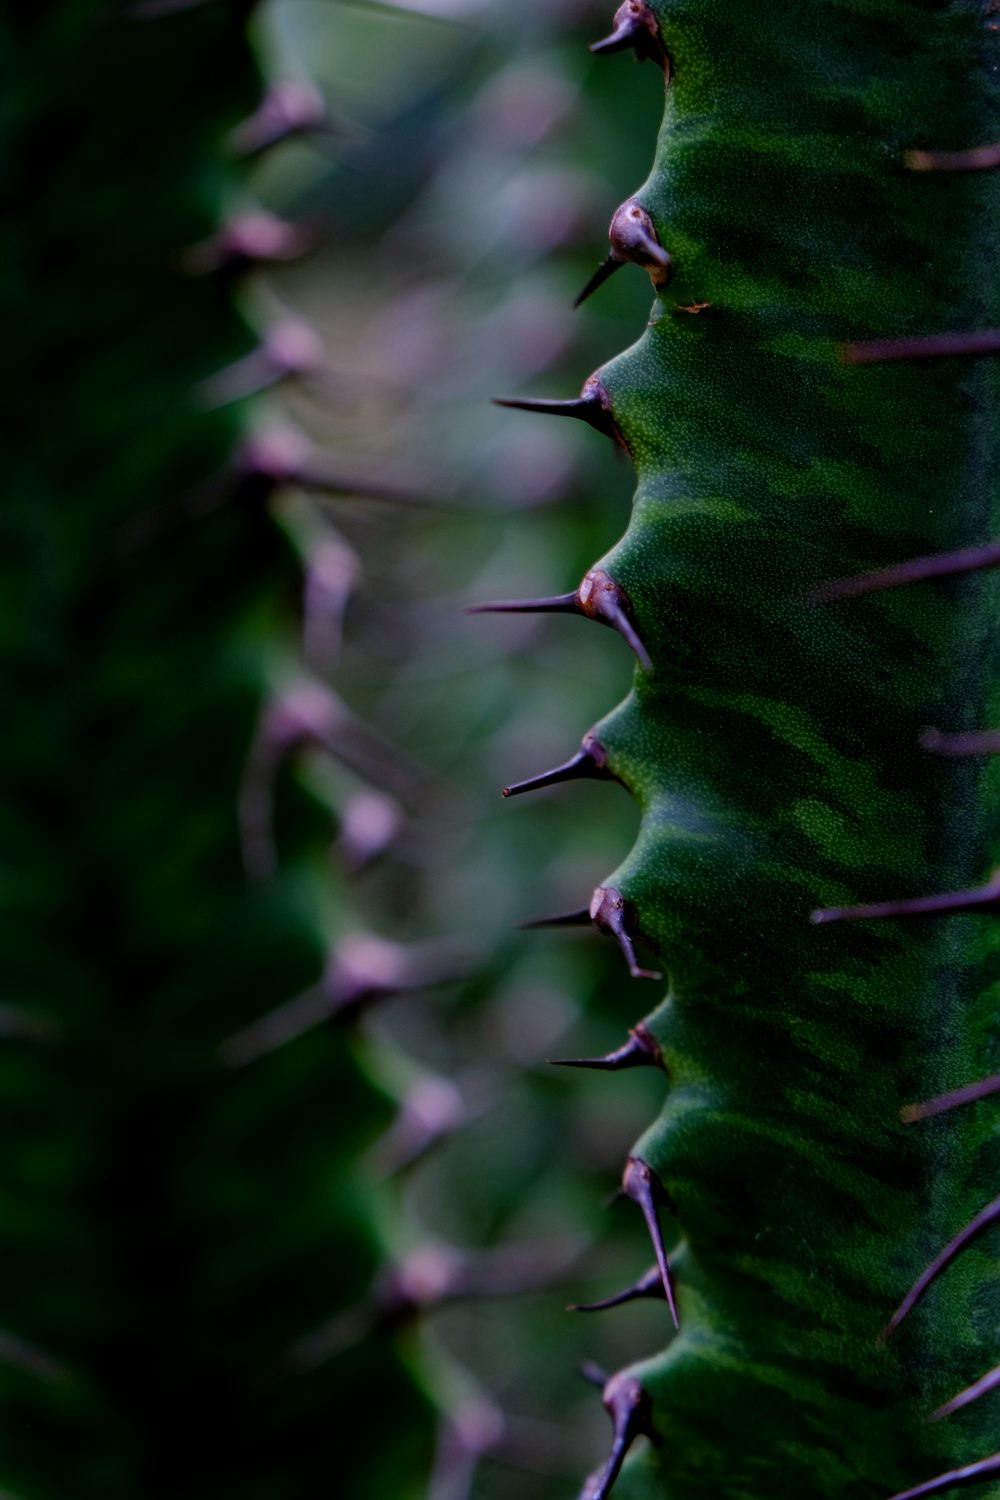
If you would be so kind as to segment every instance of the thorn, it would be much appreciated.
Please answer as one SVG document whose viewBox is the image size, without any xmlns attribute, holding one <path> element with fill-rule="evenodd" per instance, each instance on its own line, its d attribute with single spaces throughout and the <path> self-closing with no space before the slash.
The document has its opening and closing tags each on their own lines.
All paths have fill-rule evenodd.
<svg viewBox="0 0 1000 1500">
<path fill-rule="evenodd" d="M 633 623 L 631 602 L 625 590 L 602 569 L 593 569 L 585 575 L 576 593 L 521 601 L 501 601 L 468 607 L 465 613 L 513 612 L 544 612 L 580 614 L 618 631 L 630 647 L 644 669 L 651 672 L 653 663 Z"/>
<path fill-rule="evenodd" d="M 670 1207 L 668 1196 L 659 1178 L 648 1164 L 639 1158 L 629 1156 L 622 1180 L 623 1193 L 639 1206 L 645 1220 L 653 1245 L 664 1294 L 676 1329 L 679 1325 L 669 1266 L 658 1215 L 659 1207 Z"/>
<path fill-rule="evenodd" d="M 523 600 L 489 602 L 479 605 L 467 606 L 464 612 L 468 614 L 536 612 L 577 613 L 582 612 L 577 593 L 570 593 L 565 595 Z"/>
<path fill-rule="evenodd" d="M 287 140 L 328 128 L 328 117 L 322 94 L 312 83 L 301 80 L 285 80 L 274 83 L 268 90 L 257 109 L 230 134 L 229 141 L 230 149 L 237 155 L 248 158 Z"/>
<path fill-rule="evenodd" d="M 634 263 L 648 270 L 655 286 L 664 285 L 669 278 L 671 258 L 659 241 L 652 218 L 636 198 L 630 198 L 620 205 L 613 215 L 609 230 L 612 252 L 623 259 Z"/>
<path fill-rule="evenodd" d="M 632 48 L 638 60 L 652 60 L 660 65 L 665 75 L 665 81 L 669 83 L 670 71 L 670 60 L 662 41 L 655 15 L 644 0 L 626 0 L 615 12 L 613 20 L 613 30 L 610 35 L 592 44 L 589 49 L 594 55 L 607 55 Z"/>
<path fill-rule="evenodd" d="M 572 304 L 574 309 L 578 308 L 602 285 L 618 270 L 624 265 L 625 261 L 612 251 L 609 255 L 598 267 Z"/>
<path fill-rule="evenodd" d="M 604 1406 L 612 1420 L 613 1432 L 612 1448 L 606 1465 L 594 1487 L 587 1490 L 584 1500 L 607 1500 L 630 1447 L 639 1436 L 645 1436 L 655 1443 L 660 1442 L 652 1427 L 652 1406 L 649 1396 L 637 1378 L 620 1371 L 604 1384 L 602 1396 Z"/>
<path fill-rule="evenodd" d="M 1000 1386 L 1000 1367 L 997 1367 L 938 1408 L 932 1414 L 932 1420 L 936 1421 L 946 1417 Z"/>
<path fill-rule="evenodd" d="M 601 931 L 615 938 L 626 959 L 631 977 L 655 980 L 663 979 L 662 973 L 643 969 L 638 965 L 632 940 L 635 927 L 635 915 L 633 906 L 623 898 L 620 892 L 612 888 L 599 887 L 595 890 L 589 909 L 590 918 Z"/>
<path fill-rule="evenodd" d="M 844 920 L 870 920 L 883 918 L 931 916 L 946 912 L 991 911 L 1000 908 L 1000 867 L 983 886 L 975 889 L 906 900 L 843 908 L 815 909 L 810 915 L 810 920 L 814 925 Z"/>
<path fill-rule="evenodd" d="M 975 1102 L 1000 1091 L 1000 1074 L 999 1074 L 936 1097 L 924 1102 L 906 1106 L 901 1110 L 901 1118 L 908 1123 L 931 1117 L 967 1103 Z"/>
<path fill-rule="evenodd" d="M 884 1344 L 942 1271 L 946 1269 L 977 1235 L 1000 1219 L 1000 1196 L 984 1209 L 950 1241 L 919 1277 L 880 1335 L 879 1343 Z"/>
<path fill-rule="evenodd" d="M 900 360 L 984 355 L 1000 352 L 1000 329 L 973 330 L 903 339 L 853 343 L 841 345 L 838 352 L 842 362 L 851 365 L 885 362 Z"/>
<path fill-rule="evenodd" d="M 652 661 L 633 623 L 631 601 L 625 591 L 605 570 L 595 568 L 586 574 L 578 591 L 579 607 L 587 617 L 618 631 L 626 641 L 644 669 L 651 672 L 653 666 Z"/>
<path fill-rule="evenodd" d="M 610 1378 L 606 1371 L 594 1361 L 588 1360 L 581 1364 L 579 1372 L 584 1380 L 603 1389 L 607 1384 Z"/>
<path fill-rule="evenodd" d="M 933 753 L 954 757 L 961 757 L 991 754 L 1000 751 L 1000 731 L 985 731 L 949 734 L 934 728 L 927 728 L 920 735 L 919 742 L 922 748 Z"/>
<path fill-rule="evenodd" d="M 263 264 L 283 263 L 299 258 L 315 246 L 315 237 L 300 227 L 288 223 L 262 210 L 235 215 L 209 239 L 187 249 L 181 256 L 181 268 L 190 275 L 197 276 L 223 271 L 238 275 Z"/>
<path fill-rule="evenodd" d="M 1000 1473 L 1000 1452 L 987 1458 L 955 1470 L 950 1471 L 920 1485 L 892 1496 L 890 1500 L 921 1500 L 921 1497 L 935 1495 L 953 1487 L 958 1487 L 991 1479 Z"/>
<path fill-rule="evenodd" d="M 199 383 L 196 390 L 202 405 L 210 410 L 262 392 L 289 378 L 305 378 L 318 376 L 325 367 L 325 352 L 321 340 L 312 327 L 301 320 L 288 318 L 275 325 L 265 336 L 259 347 L 246 356 Z"/>
<path fill-rule="evenodd" d="M 584 927 L 589 926 L 591 921 L 589 908 L 583 908 L 570 912 L 531 920 L 518 924 L 519 930 L 538 930 L 555 927 Z"/>
<path fill-rule="evenodd" d="M 547 772 L 504 788 L 501 795 L 506 798 L 555 784 L 578 779 L 617 779 L 607 768 L 607 753 L 592 733 L 588 733 L 583 740 L 581 750 L 567 762 Z"/>
<path fill-rule="evenodd" d="M 494 398 L 494 404 L 508 408 L 551 415 L 572 417 L 584 421 L 628 451 L 627 445 L 611 413 L 610 397 L 596 374 L 587 379 L 578 398 L 563 400 L 551 400 L 539 398 Z"/>
<path fill-rule="evenodd" d="M 1000 166 L 1000 144 L 992 144 L 953 153 L 935 152 L 916 149 L 905 153 L 904 162 L 908 169 L 915 171 L 968 171 L 989 170 Z"/>
<path fill-rule="evenodd" d="M 661 1274 L 658 1266 L 654 1266 L 633 1285 L 607 1298 L 588 1304 L 570 1304 L 566 1310 L 590 1313 L 611 1309 L 634 1300 L 650 1298 L 664 1300 L 665 1296 Z"/>
<path fill-rule="evenodd" d="M 822 585 L 806 596 L 806 602 L 816 604 L 863 596 L 874 592 L 940 577 L 953 577 L 990 569 L 1000 565 L 1000 541 L 993 541 L 983 545 L 919 558 Z"/>
<path fill-rule="evenodd" d="M 450 1079 L 428 1074 L 416 1078 L 405 1092 L 395 1119 L 366 1155 L 365 1164 L 378 1178 L 384 1180 L 400 1173 L 422 1160 L 432 1149 L 466 1122 L 469 1117 L 461 1091 Z"/>
<path fill-rule="evenodd" d="M 610 254 L 594 274 L 574 303 L 577 308 L 624 263 L 631 262 L 647 270 L 655 288 L 665 285 L 669 278 L 671 261 L 669 255 L 660 245 L 652 218 L 634 197 L 620 205 L 613 215 L 609 228 Z"/>
<path fill-rule="evenodd" d="M 226 1067 L 239 1069 L 290 1043 L 328 1021 L 350 1022 L 368 1005 L 396 994 L 437 985 L 469 971 L 470 955 L 451 943 L 433 942 L 405 946 L 362 932 L 343 937 L 317 982 L 222 1042 L 219 1056 Z"/>
<path fill-rule="evenodd" d="M 664 1067 L 659 1046 L 646 1027 L 641 1023 L 629 1031 L 629 1041 L 619 1048 L 603 1057 L 558 1059 L 549 1060 L 552 1065 L 591 1069 L 603 1071 L 618 1071 L 643 1066 Z"/>
</svg>

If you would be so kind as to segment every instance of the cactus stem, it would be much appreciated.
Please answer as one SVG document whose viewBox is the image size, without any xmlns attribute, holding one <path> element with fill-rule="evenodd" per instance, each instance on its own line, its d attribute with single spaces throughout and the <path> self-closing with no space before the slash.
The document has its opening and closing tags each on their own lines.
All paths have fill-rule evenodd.
<svg viewBox="0 0 1000 1500">
<path fill-rule="evenodd" d="M 1000 1386 L 1000 1367 L 996 1367 L 971 1385 L 943 1404 L 932 1413 L 932 1420 L 936 1421 L 946 1417 Z"/>
<path fill-rule="evenodd" d="M 1000 1196 L 985 1208 L 949 1242 L 918 1278 L 880 1335 L 879 1342 L 884 1344 L 940 1273 L 948 1267 L 975 1237 L 1000 1219 Z"/>
<path fill-rule="evenodd" d="M 638 1157 L 629 1156 L 622 1180 L 623 1191 L 641 1210 L 651 1238 L 664 1293 L 675 1327 L 679 1325 L 669 1265 L 662 1235 L 658 1212 L 660 1206 L 670 1206 L 667 1194 L 660 1180 L 649 1165 Z"/>
<path fill-rule="evenodd" d="M 941 577 L 952 577 L 989 569 L 1000 565 L 1000 541 L 991 541 L 982 545 L 961 549 L 950 553 L 934 554 L 822 585 L 807 596 L 807 602 L 817 604 L 857 597 L 895 587 Z"/>
<path fill-rule="evenodd" d="M 561 400 L 553 400 L 542 398 L 494 398 L 494 404 L 508 408 L 551 415 L 572 417 L 583 421 L 611 439 L 628 452 L 627 445 L 611 413 L 609 396 L 597 376 L 591 376 L 584 384 L 579 397 Z"/>
<path fill-rule="evenodd" d="M 591 920 L 589 908 L 582 908 L 569 912 L 551 916 L 533 919 L 518 924 L 520 930 L 538 930 L 555 927 L 584 927 L 590 925 Z"/>
<path fill-rule="evenodd" d="M 957 152 L 934 152 L 917 149 L 906 152 L 904 159 L 905 165 L 912 171 L 970 171 L 989 170 L 1000 166 L 1000 144 L 991 144 Z"/>
<path fill-rule="evenodd" d="M 901 1113 L 901 1118 L 908 1123 L 934 1116 L 965 1104 L 978 1101 L 1000 1091 L 1000 1073 L 926 1101 L 904 1107 Z"/>
<path fill-rule="evenodd" d="M 606 55 L 632 49 L 638 60 L 651 60 L 657 62 L 664 71 L 665 81 L 669 82 L 670 70 L 670 60 L 661 39 L 658 24 L 653 13 L 644 0 L 626 0 L 615 12 L 613 20 L 613 30 L 608 36 L 592 44 L 589 49 L 593 55 Z"/>
<path fill-rule="evenodd" d="M 1000 1473 L 1000 1452 L 987 1458 L 940 1475 L 929 1481 L 893 1496 L 891 1500 L 921 1500 L 921 1497 L 938 1494 L 947 1489 L 990 1480 Z"/>
<path fill-rule="evenodd" d="M 649 1298 L 663 1300 L 665 1295 L 659 1267 L 654 1265 L 636 1283 L 609 1297 L 589 1304 L 570 1304 L 566 1310 L 590 1313 L 611 1309 L 635 1300 Z"/>
<path fill-rule="evenodd" d="M 605 1467 L 593 1488 L 585 1492 L 584 1500 L 606 1500 L 616 1480 L 628 1451 L 638 1436 L 647 1436 L 654 1442 L 659 1442 L 652 1428 L 651 1402 L 648 1394 L 636 1378 L 621 1372 L 611 1377 L 603 1388 L 602 1401 L 612 1421 L 613 1429 L 612 1449 Z"/>
<path fill-rule="evenodd" d="M 841 345 L 839 352 L 842 362 L 853 365 L 902 360 L 990 354 L 1000 352 L 1000 329 L 964 331 L 902 339 L 879 340 Z"/>
<path fill-rule="evenodd" d="M 607 756 L 603 747 L 593 735 L 588 733 L 584 738 L 580 751 L 565 763 L 549 771 L 523 781 L 506 786 L 502 792 L 504 798 L 563 782 L 579 779 L 614 779 L 606 764 Z"/>
<path fill-rule="evenodd" d="M 641 1023 L 629 1031 L 629 1039 L 624 1045 L 602 1057 L 549 1059 L 553 1065 L 582 1068 L 604 1071 L 618 1071 L 643 1066 L 663 1067 L 662 1055 L 656 1042 L 649 1031 Z"/>
<path fill-rule="evenodd" d="M 1000 731 L 984 731 L 949 734 L 933 728 L 927 728 L 921 735 L 919 741 L 922 748 L 930 752 L 947 756 L 961 757 L 991 754 L 1000 751 Z"/>
<path fill-rule="evenodd" d="M 644 669 L 652 671 L 652 661 L 632 621 L 631 603 L 626 592 L 602 569 L 593 569 L 586 575 L 576 593 L 516 601 L 500 601 L 467 607 L 466 613 L 545 612 L 580 614 L 618 631 L 630 647 Z"/>
<path fill-rule="evenodd" d="M 1000 908 L 1000 869 L 996 869 L 984 886 L 970 890 L 946 893 L 913 899 L 842 908 L 826 908 L 813 911 L 810 916 L 811 923 L 820 924 L 844 920 L 867 920 L 891 917 L 910 917 L 929 916 L 947 912 L 994 911 Z"/>
<path fill-rule="evenodd" d="M 638 964 L 633 946 L 634 914 L 630 904 L 625 901 L 620 892 L 612 888 L 599 887 L 595 890 L 589 909 L 590 918 L 599 929 L 616 940 L 628 964 L 631 977 L 656 980 L 662 979 L 662 974 L 656 971 L 642 969 Z"/>
</svg>

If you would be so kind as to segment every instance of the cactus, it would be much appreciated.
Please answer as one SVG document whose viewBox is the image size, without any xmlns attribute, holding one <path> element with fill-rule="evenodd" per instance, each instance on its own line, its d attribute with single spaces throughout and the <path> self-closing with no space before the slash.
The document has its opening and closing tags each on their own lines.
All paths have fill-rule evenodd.
<svg viewBox="0 0 1000 1500">
<path fill-rule="evenodd" d="M 3 847 L 9 873 L 3 900 L 4 1307 L 0 1316 L 0 1489 L 23 1500 L 76 1496 L 314 1496 L 375 1490 L 415 1495 L 432 1456 L 433 1401 L 406 1341 L 351 1342 L 336 1363 L 302 1358 L 303 1343 L 368 1292 L 385 1251 L 387 1207 L 358 1166 L 391 1114 L 349 1030 L 328 1018 L 415 976 L 384 971 L 399 951 L 350 941 L 349 892 L 327 870 L 330 812 L 293 764 L 295 750 L 338 729 L 336 700 L 300 663 L 302 561 L 290 539 L 309 530 L 271 507 L 278 494 L 337 484 L 301 444 L 254 431 L 244 394 L 317 359 L 314 338 L 257 338 L 247 321 L 247 272 L 304 248 L 303 231 L 244 208 L 247 158 L 316 116 L 267 95 L 246 32 L 247 5 L 146 0 L 129 8 L 56 2 L 3 20 L 9 220 L 4 236 L 9 389 L 3 556 L 5 689 Z M 336 1434 L 375 1430 L 390 1412 L 393 1438 L 369 1453 Z M 397 1298 L 383 1325 L 407 1325 Z"/>
<path fill-rule="evenodd" d="M 579 398 L 505 398 L 505 404 L 580 418 L 630 453 L 639 483 L 626 535 L 589 570 L 582 593 L 514 605 L 582 612 L 597 578 L 638 661 L 629 697 L 588 732 L 580 752 L 533 785 L 582 776 L 612 777 L 637 800 L 642 824 L 632 853 L 563 923 L 591 922 L 618 941 L 631 973 L 649 988 L 648 950 L 669 980 L 668 996 L 637 1024 L 619 1054 L 592 1063 L 605 1070 L 653 1063 L 666 1074 L 664 1111 L 631 1150 L 621 1181 L 651 1235 L 656 1269 L 611 1304 L 650 1295 L 649 1340 L 668 1343 L 610 1378 L 595 1370 L 614 1429 L 612 1454 L 584 1494 L 640 1497 L 925 1495 L 995 1478 L 996 1299 L 989 1282 L 998 1165 L 984 1075 L 994 1062 L 997 774 L 988 758 L 996 712 L 995 376 L 995 178 L 997 120 L 996 29 L 991 6 L 874 0 L 778 3 L 739 15 L 719 0 L 625 0 L 598 52 L 633 51 L 667 86 L 654 169 L 612 219 L 611 253 L 585 294 L 632 261 L 653 279 L 651 321 L 635 345 L 588 377 Z M 622 1464 L 636 1437 L 651 1441 Z"/>
</svg>

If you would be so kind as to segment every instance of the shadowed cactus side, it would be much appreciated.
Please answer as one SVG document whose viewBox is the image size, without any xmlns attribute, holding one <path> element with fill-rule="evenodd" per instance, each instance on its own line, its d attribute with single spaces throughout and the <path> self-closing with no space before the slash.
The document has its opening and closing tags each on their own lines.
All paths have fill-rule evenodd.
<svg viewBox="0 0 1000 1500">
<path fill-rule="evenodd" d="M 587 291 L 631 259 L 651 272 L 657 296 L 639 342 L 591 376 L 578 403 L 508 402 L 582 417 L 629 450 L 639 481 L 627 533 L 595 566 L 612 583 L 644 652 L 628 699 L 588 732 L 581 755 L 535 785 L 574 774 L 612 776 L 635 797 L 643 818 L 633 851 L 577 914 L 615 936 L 637 976 L 644 947 L 669 977 L 669 997 L 642 1022 L 623 1062 L 659 1061 L 668 1077 L 664 1112 L 632 1149 L 622 1182 L 652 1232 L 658 1267 L 635 1290 L 677 1302 L 678 1335 L 603 1385 L 616 1446 L 584 1494 L 662 1495 L 875 1497 L 990 1479 L 999 1467 L 995 1400 L 981 1390 L 935 1422 L 933 1413 L 997 1364 L 992 1200 L 1000 1174 L 988 1103 L 905 1123 L 900 1111 L 988 1073 L 995 1048 L 997 781 L 982 744 L 948 737 L 996 727 L 996 588 L 989 544 L 996 524 L 997 432 L 993 349 L 997 181 L 936 156 L 981 147 L 998 136 L 995 27 L 984 5 L 780 3 L 739 18 L 719 0 L 627 0 L 602 51 L 633 49 L 665 70 L 667 104 L 652 173 L 624 204 L 642 233 L 630 240 L 615 215 L 611 258 Z M 672 1333 L 669 1309 L 650 1309 L 650 1344 Z M 626 1449 L 641 1434 L 652 1440 L 618 1475 Z"/>
<path fill-rule="evenodd" d="M 316 358 L 313 343 L 257 342 L 239 308 L 243 276 L 261 259 L 302 249 L 301 232 L 240 210 L 247 176 L 239 158 L 280 137 L 237 4 L 84 6 L 60 1 L 0 22 L 5 85 L 4 329 L 8 357 L 0 635 L 7 706 L 0 839 L 7 876 L 0 905 L 3 1041 L 0 1059 L 3 1304 L 0 1316 L 0 1489 L 22 1500 L 76 1496 L 309 1497 L 361 1491 L 419 1494 L 434 1443 L 431 1399 L 389 1341 L 360 1344 L 324 1367 L 295 1361 L 296 1347 L 343 1306 L 365 1298 L 385 1252 L 379 1206 L 358 1163 L 390 1119 L 341 1026 L 262 1037 L 262 1018 L 303 994 L 320 998 L 320 1019 L 414 978 L 386 970 L 387 945 L 327 945 L 351 927 L 326 865 L 331 816 L 288 763 L 298 744 L 321 735 L 302 709 L 329 706 L 325 690 L 284 691 L 299 676 L 301 560 L 269 507 L 275 492 L 327 484 L 288 443 L 253 440 L 242 394 Z M 352 1449 L 337 1432 L 378 1433 L 392 1412 L 392 1442 Z"/>
</svg>

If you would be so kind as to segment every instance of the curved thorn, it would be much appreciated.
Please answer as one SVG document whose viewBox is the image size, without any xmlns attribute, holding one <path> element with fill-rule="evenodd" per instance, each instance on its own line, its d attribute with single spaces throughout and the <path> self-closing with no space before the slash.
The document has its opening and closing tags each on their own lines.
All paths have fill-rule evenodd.
<svg viewBox="0 0 1000 1500">
<path fill-rule="evenodd" d="M 612 252 L 599 266 L 572 304 L 574 309 L 578 308 L 623 265 L 624 261 Z"/>
<path fill-rule="evenodd" d="M 493 398 L 493 403 L 506 408 L 550 415 L 571 417 L 583 421 L 628 451 L 625 441 L 611 413 L 608 393 L 596 375 L 591 375 L 584 385 L 579 397 L 567 399 L 523 398 Z"/>
<path fill-rule="evenodd" d="M 555 927 L 587 927 L 591 921 L 589 908 L 583 908 L 570 912 L 531 920 L 517 924 L 520 930 L 538 930 Z"/>
<path fill-rule="evenodd" d="M 538 598 L 534 599 L 490 602 L 466 607 L 464 612 L 468 614 L 497 613 L 542 612 L 583 613 L 576 592 L 563 595 Z"/>
<path fill-rule="evenodd" d="M 985 329 L 899 339 L 891 339 L 840 345 L 839 356 L 843 363 L 854 365 L 901 360 L 985 355 L 1000 352 L 1000 329 Z"/>
<path fill-rule="evenodd" d="M 659 242 L 655 226 L 649 213 L 636 198 L 629 198 L 617 208 L 610 223 L 609 234 L 612 255 L 639 265 L 650 272 L 655 285 L 663 285 L 669 278 L 671 257 Z"/>
<path fill-rule="evenodd" d="M 594 893 L 589 910 L 590 917 L 599 930 L 615 939 L 627 961 L 631 977 L 656 980 L 662 979 L 662 973 L 641 968 L 636 958 L 633 942 L 634 911 L 618 891 L 613 888 L 598 887 Z"/>
<path fill-rule="evenodd" d="M 652 671 L 653 663 L 633 622 L 631 602 L 625 590 L 602 569 L 593 569 L 585 576 L 577 592 L 562 595 L 523 600 L 499 601 L 466 607 L 465 614 L 492 613 L 545 612 L 579 614 L 615 630 L 621 635 L 645 670 Z"/>
<path fill-rule="evenodd" d="M 654 1066 L 663 1068 L 662 1056 L 658 1045 L 647 1028 L 640 1024 L 630 1031 L 628 1043 L 602 1057 L 550 1059 L 551 1065 L 585 1068 L 602 1071 L 618 1071 L 643 1066 Z"/>
<path fill-rule="evenodd" d="M 884 1344 L 941 1272 L 947 1268 L 975 1237 L 1000 1219 L 1000 1196 L 985 1208 L 951 1240 L 918 1278 L 880 1335 L 879 1342 Z"/>
<path fill-rule="evenodd" d="M 919 742 L 922 748 L 933 753 L 954 757 L 961 757 L 992 754 L 1000 751 L 1000 731 L 984 731 L 960 733 L 946 733 L 930 726 L 922 732 L 919 738 Z"/>
<path fill-rule="evenodd" d="M 1000 1091 L 1000 1074 L 998 1074 L 923 1102 L 904 1107 L 901 1112 L 901 1118 L 908 1123 L 937 1115 L 964 1104 L 974 1102 Z"/>
<path fill-rule="evenodd" d="M 645 670 L 652 670 L 652 661 L 633 623 L 631 601 L 623 588 L 603 569 L 595 568 L 585 575 L 578 592 L 580 608 L 585 615 L 618 631 L 626 641 Z"/>
<path fill-rule="evenodd" d="M 644 0 L 626 0 L 615 12 L 613 20 L 613 31 L 606 37 L 590 45 L 589 51 L 595 55 L 607 55 L 630 49 L 634 50 L 638 60 L 651 60 L 657 62 L 665 72 L 665 80 L 669 81 L 669 58 L 663 45 L 655 16 Z"/>
<path fill-rule="evenodd" d="M 669 1200 L 661 1182 L 650 1166 L 639 1158 L 629 1156 L 622 1180 L 622 1187 L 625 1194 L 640 1207 L 652 1241 L 663 1289 L 675 1327 L 679 1325 L 669 1266 L 659 1221 L 658 1210 L 660 1206 L 668 1206 Z"/>
<path fill-rule="evenodd" d="M 968 171 L 989 170 L 1000 166 L 1000 144 L 991 144 L 956 152 L 936 152 L 917 149 L 906 152 L 904 158 L 905 165 L 912 171 Z"/>
<path fill-rule="evenodd" d="M 892 1496 L 890 1500 L 921 1500 L 921 1497 L 935 1495 L 953 1487 L 959 1487 L 991 1479 L 1000 1473 L 1000 1452 L 987 1458 L 955 1470 L 950 1471 L 920 1485 Z"/>
<path fill-rule="evenodd" d="M 579 1368 L 579 1372 L 584 1380 L 603 1389 L 607 1384 L 610 1378 L 604 1369 L 593 1360 L 585 1360 Z"/>
<path fill-rule="evenodd" d="M 607 1298 L 588 1304 L 570 1304 L 566 1310 L 589 1313 L 611 1309 L 635 1300 L 648 1298 L 662 1300 L 666 1299 L 659 1267 L 655 1266 L 648 1271 L 633 1285 Z"/>
<path fill-rule="evenodd" d="M 328 127 L 328 117 L 323 97 L 315 86 L 303 80 L 288 79 L 274 83 L 268 90 L 255 111 L 233 130 L 229 138 L 230 149 L 240 156 L 251 157 L 290 139 Z"/>
<path fill-rule="evenodd" d="M 628 1451 L 638 1436 L 646 1436 L 655 1442 L 659 1442 L 652 1426 L 651 1403 L 648 1394 L 636 1378 L 621 1372 L 611 1377 L 605 1386 L 602 1397 L 605 1408 L 612 1420 L 613 1430 L 612 1448 L 607 1463 L 594 1488 L 587 1491 L 586 1500 L 606 1500 L 616 1480 Z"/>
<path fill-rule="evenodd" d="M 818 604 L 862 596 L 887 589 L 936 578 L 954 577 L 987 570 L 1000 565 L 1000 541 L 993 541 L 982 545 L 918 558 L 877 570 L 823 584 L 806 596 L 806 603 Z"/>
<path fill-rule="evenodd" d="M 1000 1386 L 1000 1367 L 996 1367 L 971 1385 L 943 1404 L 932 1413 L 932 1420 L 936 1421 L 946 1417 Z"/>
<path fill-rule="evenodd" d="M 966 891 L 952 892 L 913 899 L 842 908 L 815 909 L 809 916 L 812 924 L 823 924 L 844 920 L 868 920 L 897 917 L 904 918 L 936 915 L 941 913 L 975 911 L 992 911 L 1000 908 L 1000 867 L 982 887 Z"/>
<path fill-rule="evenodd" d="M 564 764 L 537 776 L 505 787 L 501 794 L 506 798 L 550 785 L 578 779 L 614 779 L 612 774 L 607 768 L 607 755 L 603 747 L 591 733 L 584 737 L 580 751 Z"/>
</svg>

